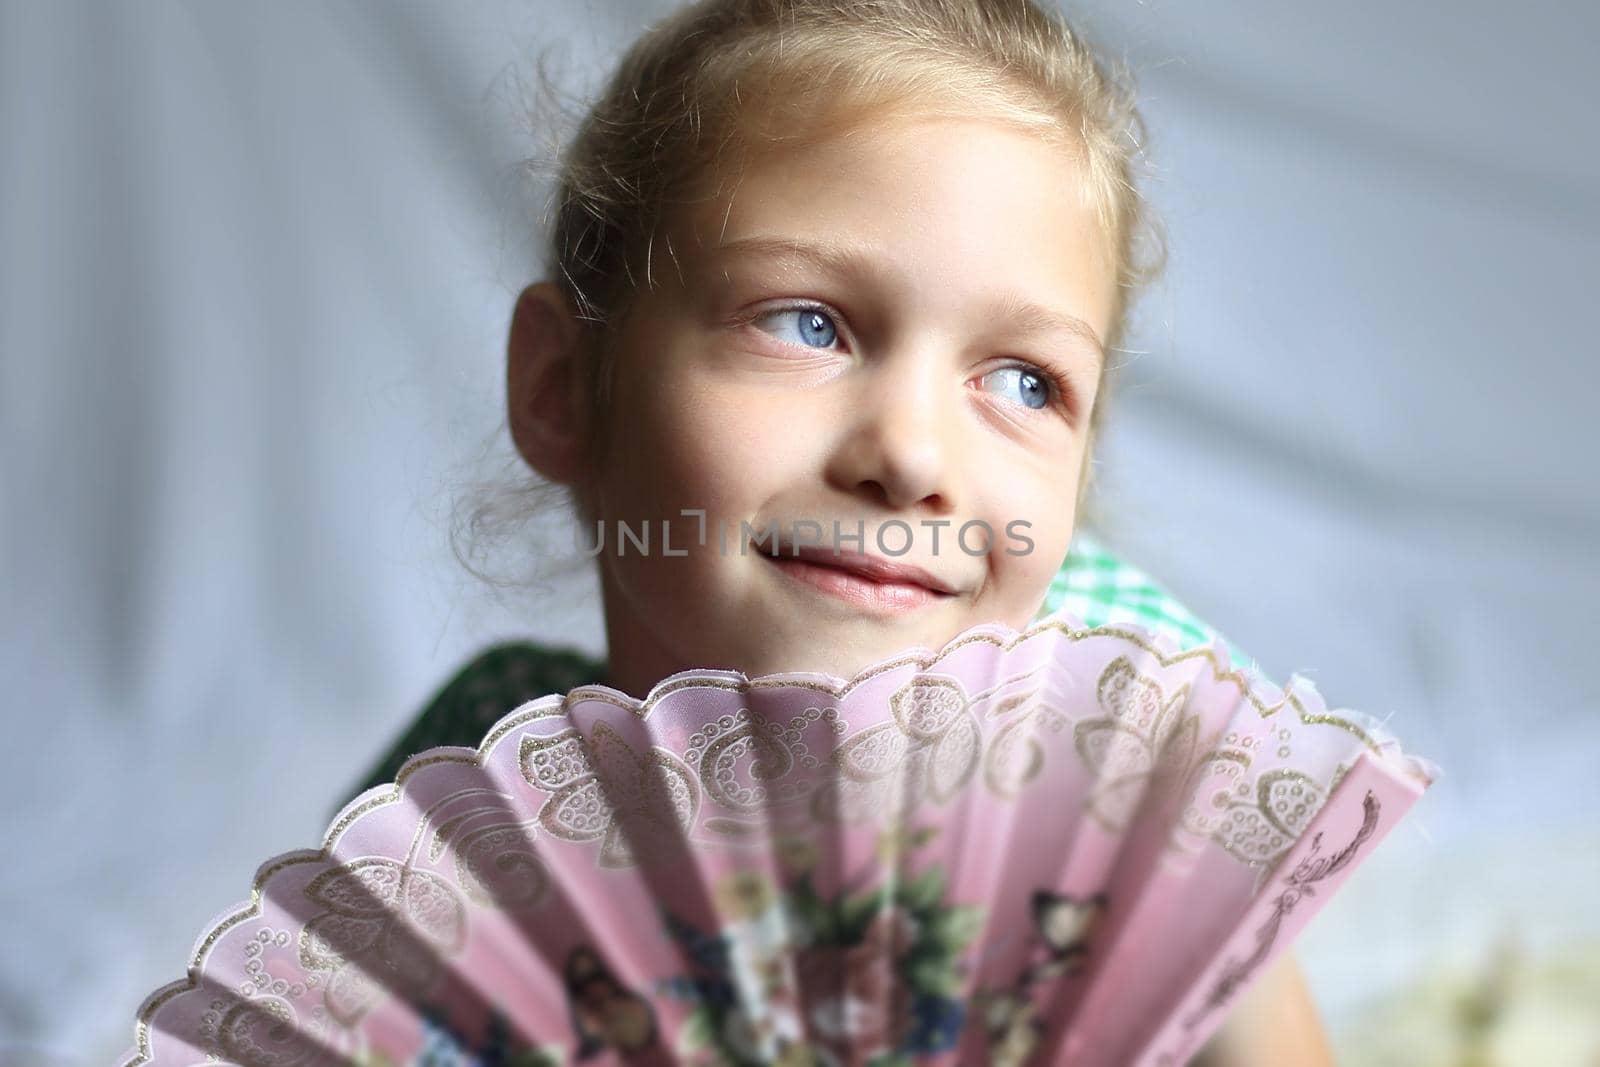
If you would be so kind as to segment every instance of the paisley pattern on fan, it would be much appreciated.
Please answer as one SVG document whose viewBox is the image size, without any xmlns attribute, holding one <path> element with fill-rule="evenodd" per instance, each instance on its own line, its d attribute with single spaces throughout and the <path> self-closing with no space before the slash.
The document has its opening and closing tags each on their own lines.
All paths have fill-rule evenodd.
<svg viewBox="0 0 1600 1067">
<path fill-rule="evenodd" d="M 466 903 L 455 886 L 434 874 L 378 857 L 352 862 L 319 875 L 303 890 L 306 898 L 328 910 L 317 912 L 305 925 L 299 941 L 300 963 L 310 972 L 327 972 L 326 1005 L 334 1020 L 351 1026 L 383 995 L 421 996 L 435 983 L 445 959 L 460 952 L 465 943 Z"/>
<path fill-rule="evenodd" d="M 1199 717 L 1184 707 L 1189 691 L 1182 687 L 1168 699 L 1156 681 L 1140 674 L 1127 659 L 1118 659 L 1104 669 L 1097 682 L 1097 698 L 1105 716 L 1079 723 L 1073 731 L 1078 752 L 1098 777 L 1088 802 L 1089 813 L 1112 831 L 1123 827 L 1150 788 L 1159 796 L 1176 788 L 1193 774 L 1199 742 Z"/>
<path fill-rule="evenodd" d="M 686 830 L 694 824 L 701 791 L 692 772 L 675 754 L 657 747 L 643 754 L 636 753 L 616 731 L 601 723 L 588 738 L 571 729 L 550 737 L 526 737 L 519 751 L 519 763 L 529 784 L 552 795 L 540 810 L 540 822 L 552 835 L 573 842 L 601 839 L 600 865 L 623 868 L 635 862 L 629 840 L 650 840 L 654 829 L 677 827 Z M 632 834 L 623 833 L 629 823 L 637 823 Z"/>
</svg>

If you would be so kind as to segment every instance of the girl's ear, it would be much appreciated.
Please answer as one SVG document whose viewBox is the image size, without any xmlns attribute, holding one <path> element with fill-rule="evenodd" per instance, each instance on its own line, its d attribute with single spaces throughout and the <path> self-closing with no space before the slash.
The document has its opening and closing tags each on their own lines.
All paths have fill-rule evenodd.
<svg viewBox="0 0 1600 1067">
<path fill-rule="evenodd" d="M 541 282 L 524 289 L 516 302 L 508 339 L 507 362 L 508 423 L 515 445 L 529 466 L 552 482 L 572 486 L 582 477 L 586 444 L 582 370 L 582 326 L 559 288 L 552 282 Z"/>
</svg>

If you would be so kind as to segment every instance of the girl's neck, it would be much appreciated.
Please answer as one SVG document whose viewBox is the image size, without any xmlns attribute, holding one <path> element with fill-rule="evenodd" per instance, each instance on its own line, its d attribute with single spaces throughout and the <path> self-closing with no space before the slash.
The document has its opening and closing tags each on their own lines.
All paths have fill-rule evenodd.
<svg viewBox="0 0 1600 1067">
<path fill-rule="evenodd" d="M 639 623 L 635 614 L 602 575 L 601 583 L 607 647 L 603 684 L 636 700 L 643 701 L 657 682 L 684 668 L 669 659 L 647 631 Z"/>
</svg>

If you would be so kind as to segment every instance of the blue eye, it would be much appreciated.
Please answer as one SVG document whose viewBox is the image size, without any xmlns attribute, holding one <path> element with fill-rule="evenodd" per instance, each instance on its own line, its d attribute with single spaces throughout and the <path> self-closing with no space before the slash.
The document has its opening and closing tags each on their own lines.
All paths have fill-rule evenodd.
<svg viewBox="0 0 1600 1067">
<path fill-rule="evenodd" d="M 1051 383 L 1048 375 L 1026 367 L 1015 366 L 1002 368 L 985 375 L 983 380 L 987 385 L 997 379 L 1015 387 L 1020 402 L 1026 407 L 1037 410 L 1048 407 L 1051 397 Z"/>
<path fill-rule="evenodd" d="M 794 343 L 811 348 L 828 348 L 837 340 L 838 332 L 832 317 L 826 312 L 814 307 L 798 307 L 775 310 L 759 316 L 756 321 L 777 318 L 792 323 L 792 331 L 771 331 Z"/>
</svg>

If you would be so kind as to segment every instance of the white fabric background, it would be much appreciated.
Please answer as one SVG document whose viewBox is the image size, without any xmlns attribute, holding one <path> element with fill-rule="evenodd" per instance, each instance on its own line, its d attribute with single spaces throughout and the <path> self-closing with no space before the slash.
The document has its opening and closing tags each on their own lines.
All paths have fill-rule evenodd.
<svg viewBox="0 0 1600 1067">
<path fill-rule="evenodd" d="M 0 2 L 0 712 L 4 713 L 0 901 L 0 1062 L 103 1063 L 130 1044 L 139 999 L 180 974 L 204 923 L 245 896 L 259 861 L 318 841 L 327 813 L 440 682 L 488 639 L 520 635 L 603 647 L 588 575 L 525 613 L 496 606 L 454 565 L 444 538 L 452 480 L 500 420 L 502 346 L 513 293 L 537 274 L 533 215 L 511 165 L 538 146 L 515 127 L 515 70 L 551 44 L 581 89 L 663 5 L 534 2 L 186 4 Z M 1084 21 L 1139 70 L 1173 256 L 1166 282 L 1149 298 L 1104 455 L 1107 527 L 1116 543 L 1280 677 L 1301 669 L 1335 702 L 1376 713 L 1448 775 L 1299 943 L 1317 998 L 1335 1029 L 1433 960 L 1478 957 L 1507 929 L 1539 945 L 1597 936 L 1599 691 L 1592 660 L 1600 592 L 1593 252 L 1600 234 L 1600 164 L 1592 118 L 1597 9 L 1583 5 L 1188 4 L 1099 2 Z"/>
</svg>

